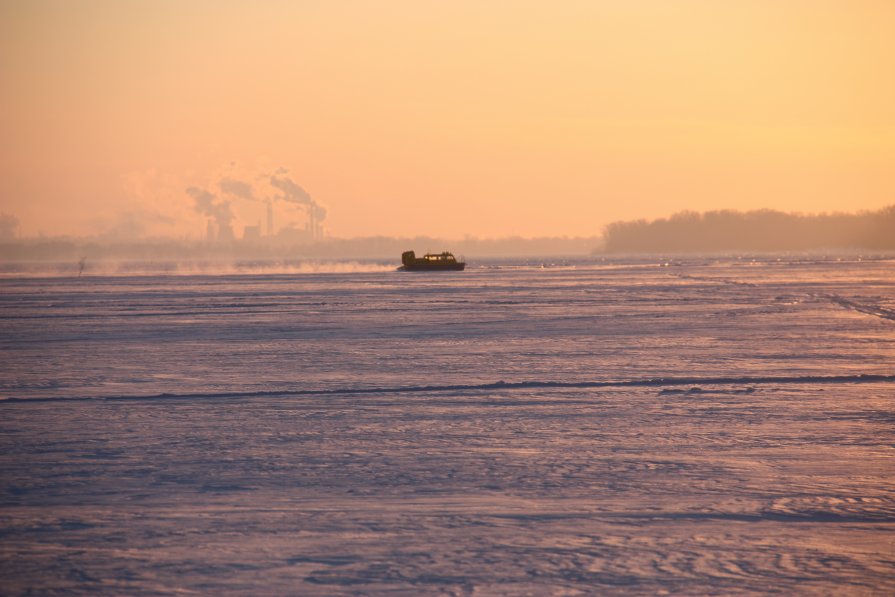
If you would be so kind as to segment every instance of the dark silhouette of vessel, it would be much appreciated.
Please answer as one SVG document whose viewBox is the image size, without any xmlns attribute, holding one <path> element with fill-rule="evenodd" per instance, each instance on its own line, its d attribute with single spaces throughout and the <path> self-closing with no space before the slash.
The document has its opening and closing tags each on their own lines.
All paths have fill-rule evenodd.
<svg viewBox="0 0 895 597">
<path fill-rule="evenodd" d="M 438 254 L 427 254 L 422 257 L 417 258 L 414 251 L 407 251 L 402 254 L 402 261 L 403 265 L 397 269 L 404 271 L 462 271 L 465 267 L 465 262 L 459 261 L 451 253 L 446 251 Z"/>
</svg>

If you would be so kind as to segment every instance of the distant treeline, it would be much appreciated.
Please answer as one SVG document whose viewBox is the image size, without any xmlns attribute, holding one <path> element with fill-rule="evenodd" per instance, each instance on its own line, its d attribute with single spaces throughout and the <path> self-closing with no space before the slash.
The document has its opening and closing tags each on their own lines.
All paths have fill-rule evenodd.
<svg viewBox="0 0 895 597">
<path fill-rule="evenodd" d="M 607 226 L 604 235 L 606 252 L 710 252 L 744 250 L 749 251 L 791 251 L 821 249 L 895 249 L 895 204 L 877 211 L 852 214 L 835 213 L 831 214 L 805 215 L 766 210 L 743 212 L 725 210 L 702 213 L 682 212 L 665 219 L 616 222 Z"/>
</svg>

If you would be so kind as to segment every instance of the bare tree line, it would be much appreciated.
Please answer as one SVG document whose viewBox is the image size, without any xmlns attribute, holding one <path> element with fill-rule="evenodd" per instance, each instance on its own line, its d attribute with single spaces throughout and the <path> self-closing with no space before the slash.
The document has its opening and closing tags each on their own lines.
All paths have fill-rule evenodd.
<svg viewBox="0 0 895 597">
<path fill-rule="evenodd" d="M 764 251 L 779 251 L 825 249 L 895 249 L 895 204 L 873 212 L 818 214 L 808 215 L 782 212 L 768 209 L 744 212 L 724 210 L 701 213 L 686 211 L 662 219 L 613 222 L 606 227 L 604 234 L 606 251 L 615 253 L 634 252 L 711 252 L 737 250 Z"/>
</svg>

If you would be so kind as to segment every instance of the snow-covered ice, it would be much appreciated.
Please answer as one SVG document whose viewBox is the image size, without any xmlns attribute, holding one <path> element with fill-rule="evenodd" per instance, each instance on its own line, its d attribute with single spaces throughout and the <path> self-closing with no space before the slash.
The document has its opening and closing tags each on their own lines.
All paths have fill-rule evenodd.
<svg viewBox="0 0 895 597">
<path fill-rule="evenodd" d="M 890 256 L 651 258 L 475 264 L 463 273 L 413 274 L 379 270 L 284 274 L 118 275 L 73 277 L 7 276 L 0 284 L 0 594 L 382 594 L 532 595 L 617 594 L 894 594 L 895 578 L 895 261 Z"/>
</svg>

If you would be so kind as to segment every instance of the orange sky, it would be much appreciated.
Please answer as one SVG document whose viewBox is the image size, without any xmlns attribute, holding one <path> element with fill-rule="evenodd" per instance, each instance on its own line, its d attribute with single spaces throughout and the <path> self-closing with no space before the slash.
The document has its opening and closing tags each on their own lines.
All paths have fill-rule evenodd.
<svg viewBox="0 0 895 597">
<path fill-rule="evenodd" d="M 95 234 L 202 236 L 206 222 L 184 190 L 189 186 L 214 187 L 221 176 L 255 177 L 281 166 L 328 211 L 325 227 L 334 236 L 430 234 L 449 238 L 506 236 L 595 235 L 611 220 L 664 216 L 680 210 L 775 208 L 808 212 L 871 209 L 895 203 L 895 1 L 887 0 L 715 0 L 299 1 L 158 0 L 154 1 L 4 0 L 0 4 L 0 211 L 18 217 L 20 235 Z M 230 198 L 237 230 L 263 218 L 263 204 Z M 276 222 L 304 224 L 301 210 L 278 204 Z"/>
</svg>

